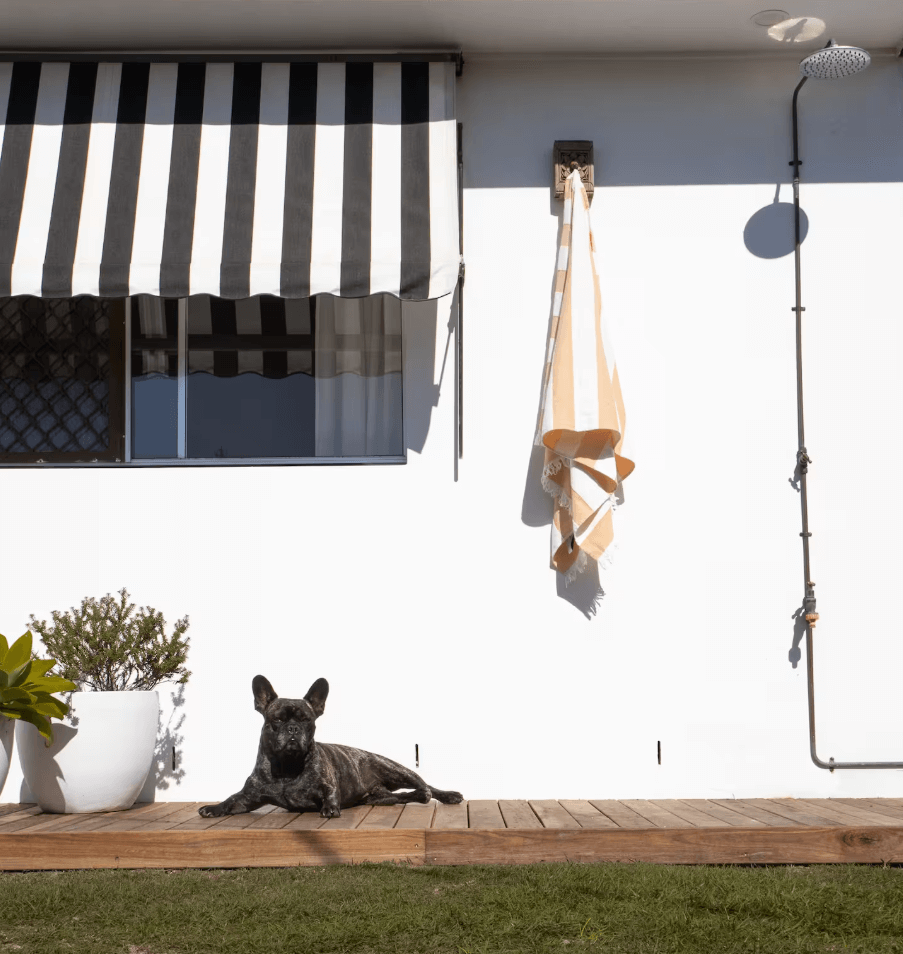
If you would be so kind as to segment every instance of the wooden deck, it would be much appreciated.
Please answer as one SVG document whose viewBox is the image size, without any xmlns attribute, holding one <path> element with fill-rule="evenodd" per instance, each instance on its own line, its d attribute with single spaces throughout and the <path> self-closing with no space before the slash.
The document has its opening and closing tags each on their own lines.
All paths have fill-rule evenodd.
<svg viewBox="0 0 903 954">
<path fill-rule="evenodd" d="M 315 865 L 385 861 L 435 865 L 528 863 L 541 861 L 778 864 L 903 862 L 903 798 L 710 800 L 472 800 L 456 807 L 436 804 L 346 809 L 340 818 L 325 820 L 313 813 L 290 813 L 274 808 L 217 819 L 202 819 L 196 812 L 201 803 L 153 802 L 122 812 L 88 815 L 43 815 L 35 805 L 0 804 L 0 870 L 96 868 L 190 868 Z"/>
</svg>

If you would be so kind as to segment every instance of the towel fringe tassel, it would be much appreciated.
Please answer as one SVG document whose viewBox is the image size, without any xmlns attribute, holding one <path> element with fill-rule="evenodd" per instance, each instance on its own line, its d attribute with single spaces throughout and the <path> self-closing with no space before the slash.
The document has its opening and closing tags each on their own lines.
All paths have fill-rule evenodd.
<svg viewBox="0 0 903 954">
<path fill-rule="evenodd" d="M 544 475 L 542 479 L 542 485 L 544 490 L 554 498 L 556 504 L 573 516 L 573 503 L 569 494 L 559 485 L 549 477 Z"/>
<path fill-rule="evenodd" d="M 567 586 L 576 581 L 577 576 L 585 571 L 589 561 L 586 553 L 581 549 L 577 558 L 565 574 L 565 585 Z"/>
<path fill-rule="evenodd" d="M 589 564 L 590 559 L 584 551 L 580 550 L 577 559 L 565 573 L 565 584 L 568 586 L 575 581 L 578 575 L 584 573 Z M 613 541 L 596 562 L 597 568 L 600 572 L 605 572 L 613 565 L 616 553 L 619 548 L 617 542 Z"/>
</svg>

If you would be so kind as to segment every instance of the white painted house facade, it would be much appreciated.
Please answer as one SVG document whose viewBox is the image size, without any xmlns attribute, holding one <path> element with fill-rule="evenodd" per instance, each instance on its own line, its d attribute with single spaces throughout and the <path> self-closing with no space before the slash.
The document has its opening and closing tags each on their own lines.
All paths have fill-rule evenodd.
<svg viewBox="0 0 903 954">
<path fill-rule="evenodd" d="M 800 59 L 833 38 L 869 50 L 871 68 L 842 82 L 810 82 L 800 94 L 803 331 L 812 569 L 818 596 L 815 677 L 818 755 L 840 761 L 903 761 L 903 719 L 898 700 L 903 651 L 895 616 L 903 509 L 896 486 L 896 433 L 903 415 L 903 312 L 899 279 L 903 250 L 903 13 L 898 2 L 818 0 L 786 17 L 806 20 L 776 39 L 752 20 L 762 7 L 748 0 L 587 0 L 333 0 L 329 2 L 74 0 L 23 4 L 0 0 L 8 59 L 36 53 L 271 58 L 431 52 L 453 72 L 460 51 L 464 66 L 449 88 L 463 156 L 463 330 L 457 292 L 399 305 L 394 392 L 377 400 L 393 425 L 375 438 L 379 452 L 320 452 L 257 463 L 222 457 L 65 464 L 5 462 L 0 472 L 0 631 L 15 638 L 29 620 L 126 586 L 135 601 L 190 620 L 192 678 L 178 699 L 164 685 L 157 767 L 145 798 L 218 801 L 238 788 L 251 768 L 261 721 L 251 699 L 250 679 L 260 672 L 284 695 L 301 695 L 321 675 L 332 687 L 317 738 L 371 749 L 414 767 L 430 782 L 474 798 L 640 798 L 902 795 L 903 775 L 892 769 L 821 769 L 810 758 L 804 627 L 796 616 L 803 598 L 799 494 L 793 482 L 797 442 L 790 105 Z M 603 304 L 615 338 L 635 467 L 615 517 L 616 559 L 598 574 L 593 567 L 570 586 L 548 566 L 551 500 L 541 488 L 535 434 L 562 207 L 553 197 L 552 150 L 555 140 L 592 140 L 596 178 L 591 210 Z M 3 800 L 29 797 L 14 762 Z M 190 298 L 180 319 L 191 336 L 192 307 Z"/>
</svg>

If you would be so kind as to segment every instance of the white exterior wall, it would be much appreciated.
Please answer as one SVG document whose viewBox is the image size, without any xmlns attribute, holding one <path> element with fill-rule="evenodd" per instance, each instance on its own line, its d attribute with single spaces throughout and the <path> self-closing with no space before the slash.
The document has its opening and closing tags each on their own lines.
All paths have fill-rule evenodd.
<svg viewBox="0 0 903 954">
<path fill-rule="evenodd" d="M 743 243 L 749 218 L 776 199 L 791 203 L 789 118 L 796 64 L 785 60 L 473 60 L 457 86 L 465 149 L 465 455 L 454 480 L 452 354 L 439 390 L 451 300 L 406 312 L 406 422 L 409 452 L 406 466 L 3 470 L 0 631 L 17 637 L 29 619 L 127 585 L 136 602 L 190 618 L 192 680 L 174 712 L 167 691 L 157 799 L 219 800 L 239 788 L 252 765 L 261 720 L 252 707 L 250 679 L 260 671 L 285 695 L 301 695 L 319 675 L 332 685 L 317 737 L 373 749 L 412 766 L 415 742 L 426 781 L 476 798 L 560 798 L 901 795 L 903 776 L 892 771 L 819 771 L 808 755 L 805 655 L 793 666 L 794 612 L 803 597 L 798 495 L 790 485 L 796 450 L 793 254 L 764 260 Z M 846 83 L 809 83 L 800 94 L 802 201 L 811 228 L 802 250 L 812 561 L 821 618 L 815 635 L 819 755 L 840 760 L 903 760 L 903 716 L 898 703 L 903 650 L 895 614 L 903 508 L 895 481 L 901 403 L 903 176 L 900 63 L 888 57 Z M 603 576 L 606 595 L 593 614 L 586 579 L 566 590 L 548 566 L 549 501 L 539 487 L 533 443 L 561 208 L 550 198 L 551 143 L 569 138 L 594 139 L 597 189 L 592 208 L 605 308 L 614 326 L 636 466 L 615 519 L 619 559 Z M 2 798 L 26 796 L 15 765 Z M 167 746 L 175 739 L 180 759 L 175 774 Z"/>
</svg>

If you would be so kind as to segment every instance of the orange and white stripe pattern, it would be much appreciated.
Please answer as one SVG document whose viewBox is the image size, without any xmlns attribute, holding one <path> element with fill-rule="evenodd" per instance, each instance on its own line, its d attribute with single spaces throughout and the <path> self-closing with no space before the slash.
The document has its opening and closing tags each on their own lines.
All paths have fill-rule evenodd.
<svg viewBox="0 0 903 954">
<path fill-rule="evenodd" d="M 612 496 L 635 467 L 624 448 L 625 410 L 612 345 L 603 316 L 587 195 L 577 170 L 566 181 L 563 221 L 542 396 L 536 439 L 545 449 L 542 485 L 555 501 L 551 538 L 551 566 L 571 581 L 586 568 L 588 558 L 599 561 L 613 545 Z"/>
</svg>

